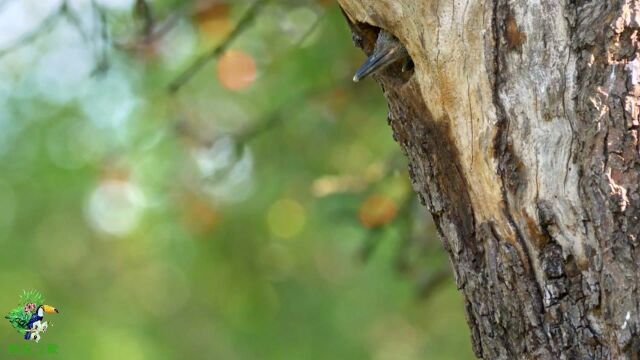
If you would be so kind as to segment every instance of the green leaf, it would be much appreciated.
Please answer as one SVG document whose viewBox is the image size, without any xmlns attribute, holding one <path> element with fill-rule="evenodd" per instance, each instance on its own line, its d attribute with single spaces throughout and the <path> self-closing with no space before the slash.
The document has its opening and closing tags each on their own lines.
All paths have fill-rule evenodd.
<svg viewBox="0 0 640 360">
<path fill-rule="evenodd" d="M 35 290 L 33 290 L 27 291 L 23 290 L 23 294 L 20 297 L 20 301 L 18 305 L 22 307 L 23 307 L 27 304 L 32 303 L 38 305 L 42 305 L 44 302 L 44 298 L 42 294 Z"/>
<path fill-rule="evenodd" d="M 12 326 L 20 332 L 24 334 L 27 328 L 28 323 L 32 313 L 25 313 L 21 306 L 10 311 L 4 318 L 8 319 Z"/>
</svg>

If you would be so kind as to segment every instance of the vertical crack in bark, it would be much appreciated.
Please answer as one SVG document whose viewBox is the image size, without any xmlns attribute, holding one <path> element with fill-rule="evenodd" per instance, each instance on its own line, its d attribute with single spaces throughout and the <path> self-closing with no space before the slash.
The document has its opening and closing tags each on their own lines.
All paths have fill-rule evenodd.
<svg viewBox="0 0 640 360">
<path fill-rule="evenodd" d="M 569 153 L 565 166 L 565 174 L 563 184 L 566 189 L 567 184 L 567 180 L 570 173 L 570 166 L 574 152 L 573 151 L 574 141 L 576 136 L 576 132 L 573 123 L 572 117 L 568 115 L 567 108 L 567 104 L 566 100 L 567 96 L 567 80 L 568 68 L 572 57 L 571 56 L 572 52 L 568 50 L 567 55 L 567 59 L 564 66 L 563 73 L 562 96 L 562 106 L 564 118 L 568 121 L 571 131 L 571 137 L 569 147 Z M 570 20 L 567 18 L 567 25 L 570 30 L 571 34 L 570 40 L 575 32 L 574 27 Z M 570 3 L 569 5 L 572 9 L 567 9 L 567 11 L 575 11 Z M 570 48 L 570 43 L 566 45 Z"/>
</svg>

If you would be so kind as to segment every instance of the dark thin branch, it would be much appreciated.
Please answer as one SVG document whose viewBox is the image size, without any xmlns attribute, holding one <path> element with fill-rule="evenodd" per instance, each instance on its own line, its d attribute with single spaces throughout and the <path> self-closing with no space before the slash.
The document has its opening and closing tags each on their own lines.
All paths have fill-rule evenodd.
<svg viewBox="0 0 640 360">
<path fill-rule="evenodd" d="M 285 117 L 285 112 L 295 112 L 295 109 L 292 109 L 292 104 L 306 104 L 305 99 L 310 99 L 327 93 L 335 89 L 336 87 L 349 85 L 348 83 L 343 85 L 334 83 L 326 87 L 324 86 L 316 88 L 312 88 L 302 91 L 296 96 L 283 102 L 278 106 L 267 116 L 262 121 L 258 122 L 253 126 L 237 134 L 233 135 L 237 140 L 238 144 L 245 144 L 274 128 L 281 124 Z"/>
<path fill-rule="evenodd" d="M 80 16 L 68 5 L 67 1 L 63 1 L 59 7 L 53 11 L 32 30 L 26 33 L 20 37 L 11 44 L 3 49 L 0 49 L 0 58 L 20 48 L 28 45 L 38 39 L 41 35 L 45 35 L 58 24 L 59 21 L 66 20 L 71 26 L 75 28 L 86 44 L 90 46 L 96 55 L 98 64 L 93 74 L 105 70 L 107 65 L 106 50 L 108 42 L 108 35 L 106 27 L 106 16 L 103 11 L 97 4 L 95 0 L 91 0 L 91 5 L 98 22 L 101 26 L 101 33 L 103 42 L 102 49 L 98 49 L 98 46 L 93 41 L 94 34 L 88 29 L 83 24 Z M 0 5 L 1 6 L 9 0 L 5 0 Z"/>
<path fill-rule="evenodd" d="M 92 76 L 106 72 L 109 67 L 108 51 L 110 42 L 109 32 L 107 24 L 107 15 L 104 9 L 97 4 L 96 0 L 92 0 L 91 2 L 94 15 L 95 20 L 96 18 L 96 24 L 100 24 L 98 28 L 94 28 L 93 34 L 97 62 L 96 67 L 92 73 Z"/>
<path fill-rule="evenodd" d="M 181 6 L 160 22 L 153 16 L 152 9 L 150 5 L 144 0 L 137 0 L 135 7 L 134 16 L 139 19 L 142 23 L 139 36 L 128 43 L 124 43 L 116 44 L 116 46 L 126 50 L 137 49 L 143 49 L 148 46 L 152 45 L 174 28 L 185 11 L 184 7 Z"/>
<path fill-rule="evenodd" d="M 106 71 L 108 67 L 107 48 L 109 44 L 106 15 L 105 11 L 96 3 L 96 0 L 91 0 L 91 8 L 93 19 L 96 25 L 88 26 L 85 28 L 80 15 L 68 7 L 64 14 L 66 19 L 78 32 L 82 37 L 84 42 L 91 50 L 95 62 L 95 66 L 92 72 L 92 76 Z M 95 27 L 99 25 L 99 28 Z"/>
<path fill-rule="evenodd" d="M 134 16 L 142 21 L 141 35 L 146 38 L 151 36 L 154 25 L 154 21 L 151 8 L 149 4 L 144 0 L 137 0 L 134 6 Z"/>
<path fill-rule="evenodd" d="M 33 42 L 42 34 L 53 28 L 61 18 L 67 11 L 67 5 L 64 1 L 59 8 L 55 10 L 42 21 L 36 28 L 20 37 L 10 45 L 0 50 L 0 58 L 12 52 Z"/>
<path fill-rule="evenodd" d="M 192 64 L 169 85 L 169 93 L 175 93 L 185 84 L 210 61 L 217 58 L 228 49 L 231 44 L 253 21 L 259 10 L 266 2 L 265 0 L 257 0 L 252 3 L 247 11 L 243 15 L 234 28 L 224 40 L 219 45 L 198 57 Z"/>
<path fill-rule="evenodd" d="M 246 130 L 237 136 L 238 143 L 245 144 L 254 138 L 268 131 L 279 124 L 284 118 L 282 113 L 284 106 L 271 113 L 266 119 L 252 127 Z"/>
<path fill-rule="evenodd" d="M 68 6 L 63 13 L 68 22 L 76 29 L 83 39 L 84 42 L 86 43 L 90 42 L 90 38 L 91 38 L 89 34 L 84 27 L 80 18 L 81 17 Z"/>
<path fill-rule="evenodd" d="M 249 143 L 261 135 L 281 125 L 286 118 L 290 118 L 287 114 L 296 112 L 295 107 L 292 108 L 292 104 L 306 104 L 301 100 L 311 98 L 315 96 L 321 95 L 333 90 L 338 86 L 345 86 L 350 85 L 350 81 L 342 85 L 334 83 L 329 86 L 325 87 L 312 88 L 300 91 L 297 95 L 283 102 L 270 111 L 259 121 L 252 126 L 234 133 L 225 133 L 209 138 L 191 128 L 187 122 L 179 121 L 171 125 L 178 134 L 188 137 L 205 146 L 210 146 L 216 142 L 219 138 L 229 136 L 233 138 L 236 142 L 236 151 L 241 151 Z"/>
<path fill-rule="evenodd" d="M 319 25 L 325 17 L 326 13 L 322 12 L 324 13 L 318 15 L 313 24 L 307 28 L 307 29 L 294 43 L 289 49 L 283 53 L 279 54 L 271 64 L 270 69 L 275 67 L 280 64 L 282 60 L 290 57 L 292 53 L 293 53 L 302 46 L 302 45 L 313 32 L 317 29 Z"/>
<path fill-rule="evenodd" d="M 318 16 L 310 27 L 303 33 L 299 39 L 295 42 L 294 47 L 295 48 L 302 46 L 309 36 L 317 29 L 319 25 L 325 17 L 325 13 L 324 12 L 318 15 Z"/>
<path fill-rule="evenodd" d="M 153 45 L 153 44 L 165 35 L 177 24 L 180 17 L 180 13 L 173 13 L 160 23 L 154 23 L 153 27 L 147 35 L 143 34 L 127 41 L 114 41 L 113 45 L 115 48 L 127 51 L 138 50 L 143 50 L 148 47 Z"/>
<path fill-rule="evenodd" d="M 328 87 L 311 88 L 303 91 L 293 98 L 284 102 L 278 106 L 260 121 L 250 127 L 240 131 L 235 134 L 223 134 L 226 136 L 231 136 L 235 138 L 238 149 L 241 149 L 254 139 L 280 125 L 284 119 L 285 110 L 290 110 L 292 104 L 305 103 L 301 100 L 324 94 L 340 86 L 349 86 L 350 82 L 343 84 L 333 84 Z M 324 12 L 316 20 L 298 40 L 291 49 L 281 56 L 285 58 L 294 50 L 302 44 L 317 28 L 324 18 Z M 181 124 L 176 127 L 183 133 L 193 137 L 197 137 Z M 215 142 L 215 139 L 208 141 L 199 140 L 203 142 L 210 143 Z M 276 60 L 272 63 L 271 67 L 279 62 Z"/>
<path fill-rule="evenodd" d="M 177 24 L 180 17 L 179 13 L 173 13 L 166 19 L 161 23 L 156 26 L 148 37 L 148 42 L 153 42 L 160 38 L 169 32 Z"/>
</svg>

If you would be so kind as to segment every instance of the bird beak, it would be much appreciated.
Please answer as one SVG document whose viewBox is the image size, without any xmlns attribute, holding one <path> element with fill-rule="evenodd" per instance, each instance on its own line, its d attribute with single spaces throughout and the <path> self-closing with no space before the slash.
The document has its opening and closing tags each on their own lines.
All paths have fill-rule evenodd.
<svg viewBox="0 0 640 360">
<path fill-rule="evenodd" d="M 399 60 L 400 56 L 398 56 L 398 49 L 392 47 L 391 49 L 372 54 L 365 62 L 357 71 L 353 78 L 353 82 L 357 82 L 375 72 L 384 68 L 398 60 Z"/>
<path fill-rule="evenodd" d="M 59 310 L 52 306 L 47 305 L 43 305 L 43 309 L 45 312 L 46 313 L 52 314 L 55 313 L 59 313 Z"/>
</svg>

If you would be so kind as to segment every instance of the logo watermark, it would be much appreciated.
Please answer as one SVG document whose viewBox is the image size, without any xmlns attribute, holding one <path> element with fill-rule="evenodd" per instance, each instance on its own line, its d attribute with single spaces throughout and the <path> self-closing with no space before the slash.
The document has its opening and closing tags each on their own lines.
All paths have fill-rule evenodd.
<svg viewBox="0 0 640 360">
<path fill-rule="evenodd" d="M 44 319 L 46 314 L 56 314 L 60 311 L 53 306 L 44 304 L 44 298 L 41 293 L 31 289 L 31 291 L 23 291 L 17 307 L 10 311 L 5 317 L 14 328 L 23 336 L 24 340 L 39 342 L 46 331 L 52 325 Z"/>
</svg>

